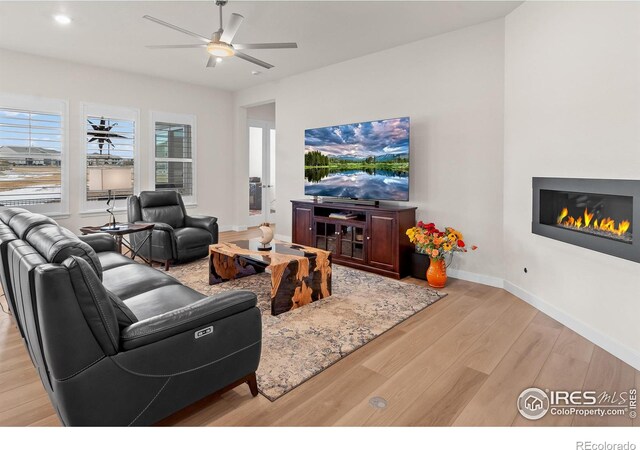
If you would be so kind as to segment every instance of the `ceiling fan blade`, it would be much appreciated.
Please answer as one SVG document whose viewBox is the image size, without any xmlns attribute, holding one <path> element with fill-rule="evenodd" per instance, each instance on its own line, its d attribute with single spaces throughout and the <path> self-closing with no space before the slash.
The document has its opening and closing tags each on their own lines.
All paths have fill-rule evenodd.
<svg viewBox="0 0 640 450">
<path fill-rule="evenodd" d="M 190 31 L 171 24 L 169 23 L 148 15 L 144 15 L 143 18 L 175 30 L 191 36 L 201 40 L 209 44 L 210 40 L 207 38 L 196 33 Z"/>
<path fill-rule="evenodd" d="M 231 43 L 241 24 L 244 18 L 243 16 L 235 13 L 233 13 L 230 17 L 226 27 L 223 32 L 221 36 L 220 40 L 229 44 Z"/>
<path fill-rule="evenodd" d="M 270 64 L 243 53 L 241 52 L 236 51 L 234 56 L 255 64 L 267 69 L 273 68 L 274 66 Z"/>
<path fill-rule="evenodd" d="M 206 66 L 208 68 L 214 68 L 216 65 L 216 57 L 212 56 L 209 56 Z"/>
<path fill-rule="evenodd" d="M 181 44 L 179 45 L 150 45 L 146 46 L 146 48 L 151 49 L 174 49 L 195 48 L 206 48 L 208 44 Z"/>
<path fill-rule="evenodd" d="M 297 43 L 254 43 L 252 44 L 233 44 L 234 48 L 239 50 L 252 49 L 281 49 L 294 48 L 298 48 Z"/>
</svg>

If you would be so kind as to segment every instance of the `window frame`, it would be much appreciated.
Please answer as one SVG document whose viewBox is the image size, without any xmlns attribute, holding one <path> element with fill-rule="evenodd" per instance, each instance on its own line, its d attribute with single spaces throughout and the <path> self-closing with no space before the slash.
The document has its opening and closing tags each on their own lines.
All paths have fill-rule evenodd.
<svg viewBox="0 0 640 450">
<path fill-rule="evenodd" d="M 134 121 L 134 144 L 133 148 L 134 170 L 134 175 L 133 194 L 138 195 L 140 191 L 141 182 L 140 178 L 141 174 L 140 141 L 140 110 L 136 108 L 115 106 L 93 103 L 81 102 L 80 109 L 80 127 L 81 169 L 79 190 L 81 200 L 80 215 L 90 215 L 105 214 L 106 204 L 103 200 L 91 201 L 87 200 L 87 137 L 86 130 L 87 118 L 90 116 L 99 117 L 103 116 L 110 119 Z M 116 213 L 127 212 L 126 201 L 121 200 L 116 202 L 116 207 L 113 211 Z"/>
<path fill-rule="evenodd" d="M 30 205 L 20 206 L 20 207 L 36 213 L 44 214 L 50 217 L 59 218 L 65 218 L 70 216 L 70 212 L 69 208 L 70 202 L 69 198 L 70 194 L 69 183 L 69 105 L 68 101 L 63 99 L 49 98 L 26 95 L 0 93 L 0 107 L 39 113 L 57 114 L 61 116 L 61 160 L 61 197 L 60 202 L 56 203 Z"/>
<path fill-rule="evenodd" d="M 150 116 L 149 138 L 151 151 L 150 155 L 149 174 L 149 183 L 150 190 L 156 190 L 156 161 L 166 162 L 175 161 L 184 161 L 188 158 L 156 158 L 156 123 L 170 123 L 180 125 L 187 125 L 191 126 L 191 155 L 192 179 L 192 196 L 183 196 L 183 201 L 186 207 L 193 207 L 197 206 L 197 172 L 196 168 L 197 158 L 197 122 L 195 114 L 187 114 L 171 113 L 159 111 L 151 111 Z"/>
</svg>

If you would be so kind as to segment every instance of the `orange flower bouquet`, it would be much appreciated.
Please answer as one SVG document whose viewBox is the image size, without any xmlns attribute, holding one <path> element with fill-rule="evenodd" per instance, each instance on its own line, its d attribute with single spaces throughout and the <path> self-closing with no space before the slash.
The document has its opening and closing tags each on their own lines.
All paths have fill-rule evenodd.
<svg viewBox="0 0 640 450">
<path fill-rule="evenodd" d="M 446 254 L 452 254 L 455 252 L 466 252 L 467 248 L 461 232 L 451 227 L 445 227 L 443 231 L 439 230 L 434 223 L 423 223 L 421 220 L 416 226 L 409 229 L 406 232 L 410 240 L 416 247 L 417 252 L 427 254 L 430 258 L 438 260 L 444 259 Z M 475 250 L 477 246 L 472 246 L 471 249 Z"/>
<path fill-rule="evenodd" d="M 409 237 L 411 242 L 415 244 L 417 252 L 427 254 L 430 259 L 430 264 L 426 274 L 427 281 L 430 286 L 436 288 L 441 288 L 445 287 L 447 280 L 445 255 L 452 255 L 456 252 L 466 252 L 467 248 L 463 238 L 462 233 L 451 227 L 445 227 L 443 231 L 439 230 L 433 223 L 424 224 L 421 220 L 416 226 L 407 230 L 406 233 Z M 475 250 L 477 246 L 472 246 L 471 249 Z"/>
</svg>

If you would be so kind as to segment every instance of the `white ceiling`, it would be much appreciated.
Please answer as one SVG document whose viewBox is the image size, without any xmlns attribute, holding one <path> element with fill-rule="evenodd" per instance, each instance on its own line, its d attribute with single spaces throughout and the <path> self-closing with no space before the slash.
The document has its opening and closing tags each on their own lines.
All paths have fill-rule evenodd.
<svg viewBox="0 0 640 450">
<path fill-rule="evenodd" d="M 144 45 L 200 43 L 195 39 L 141 18 L 147 14 L 208 37 L 218 28 L 218 13 L 214 1 L 71 1 L 58 2 L 0 1 L 0 47 L 12 50 L 142 74 L 150 75 L 228 90 L 237 90 L 332 64 L 504 16 L 517 7 L 521 2 L 490 1 L 444 2 L 416 1 L 231 1 L 223 8 L 224 23 L 233 11 L 246 17 L 234 41 L 238 43 L 281 42 L 298 42 L 299 49 L 273 50 L 245 50 L 248 54 L 273 64 L 275 68 L 266 70 L 237 58 L 227 59 L 211 70 L 204 67 L 208 56 L 204 49 L 148 50 Z M 63 13 L 73 18 L 70 25 L 62 26 L 53 21 L 52 15 Z M 252 75 L 251 70 L 261 70 L 261 75 Z"/>
</svg>

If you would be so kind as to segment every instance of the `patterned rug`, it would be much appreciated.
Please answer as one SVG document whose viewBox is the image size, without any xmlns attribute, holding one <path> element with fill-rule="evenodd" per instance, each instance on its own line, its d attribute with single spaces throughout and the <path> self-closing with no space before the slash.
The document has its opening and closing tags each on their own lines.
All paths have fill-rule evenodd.
<svg viewBox="0 0 640 450">
<path fill-rule="evenodd" d="M 270 275 L 266 273 L 251 276 L 212 286 L 208 285 L 208 258 L 173 268 L 168 273 L 193 289 L 207 295 L 234 289 L 246 289 L 256 293 L 263 320 L 262 358 L 257 373 L 259 390 L 264 396 L 273 401 L 396 325 L 447 295 L 431 289 L 397 281 L 384 277 L 334 264 L 332 276 L 332 296 L 275 317 L 270 315 Z"/>
</svg>

